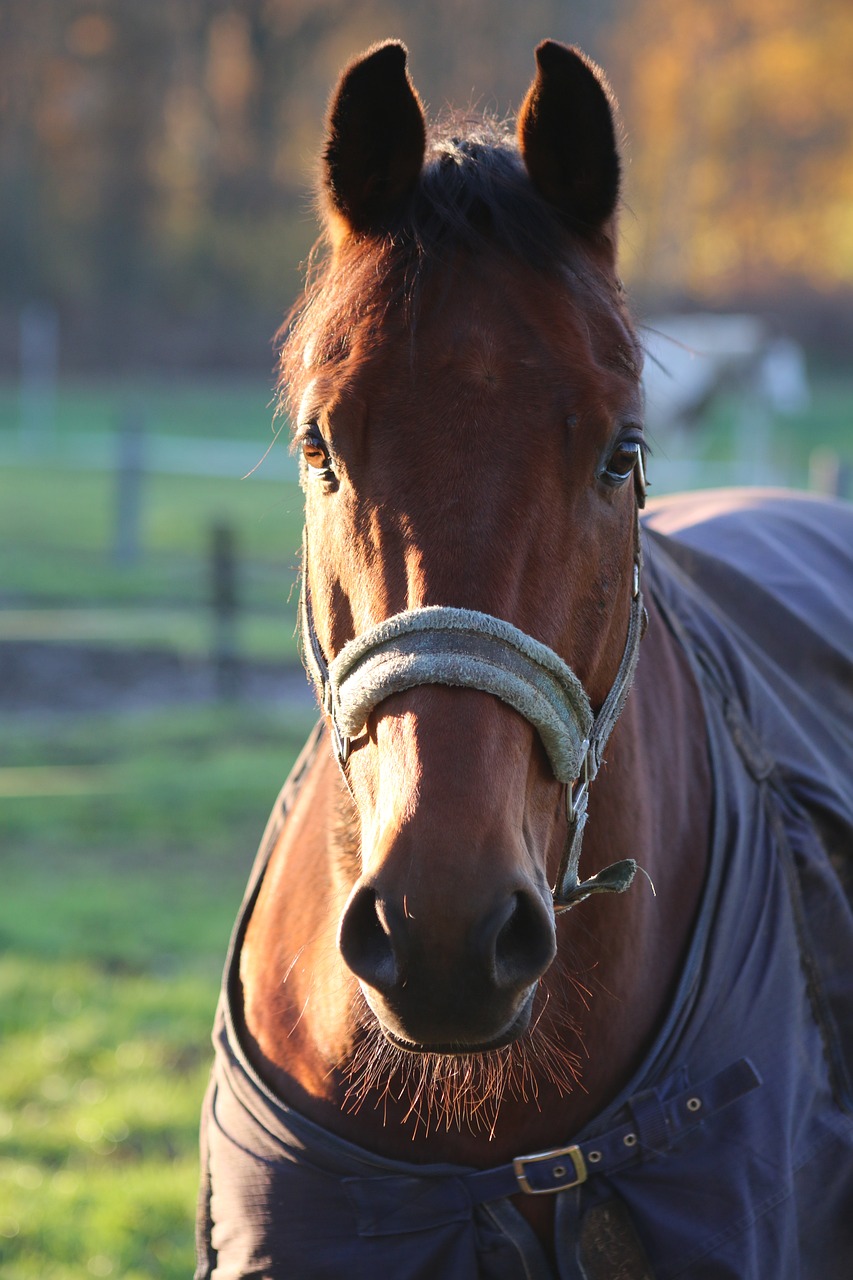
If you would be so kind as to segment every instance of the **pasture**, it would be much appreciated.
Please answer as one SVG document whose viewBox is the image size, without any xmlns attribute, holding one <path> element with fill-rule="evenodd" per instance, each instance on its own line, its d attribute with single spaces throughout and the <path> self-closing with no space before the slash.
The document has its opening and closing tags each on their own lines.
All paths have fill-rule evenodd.
<svg viewBox="0 0 853 1280">
<path fill-rule="evenodd" d="M 4 888 L 0 901 L 0 1269 L 8 1278 L 179 1277 L 192 1272 L 192 1219 L 197 1173 L 197 1113 L 209 1066 L 209 1031 L 227 935 L 267 810 L 311 722 L 311 713 L 239 703 L 117 712 L 106 705 L 89 714 L 3 715 L 0 736 L 0 845 Z M 246 660 L 294 661 L 295 604 L 288 600 L 302 507 L 295 483 L 267 481 L 262 471 L 250 480 L 156 474 L 145 477 L 138 558 L 119 567 L 113 555 L 116 485 L 108 466 L 77 466 L 72 441 L 109 435 L 133 387 L 72 387 L 58 398 L 55 448 L 31 458 L 17 446 L 15 394 L 8 388 L 0 398 L 4 463 L 0 485 L 0 642 L 160 649 L 202 658 L 210 648 L 208 541 L 211 522 L 226 521 L 235 531 L 241 557 L 239 651 Z M 208 439 L 255 432 L 258 459 L 269 441 L 268 397 L 219 386 L 163 391 L 148 401 L 151 432 Z"/>
<path fill-rule="evenodd" d="M 204 709 L 119 716 L 106 713 L 77 723 L 6 724 L 0 755 L 4 894 L 0 898 L 0 1037 L 0 1261 L 9 1279 L 184 1276 L 191 1272 L 191 1217 L 195 1193 L 197 1112 L 209 1065 L 208 1038 L 225 941 L 267 808 L 307 729 L 308 716 L 289 720 L 255 709 Z"/>
<path fill-rule="evenodd" d="M 209 1068 L 209 1034 L 227 938 L 267 811 L 311 723 L 311 709 L 216 703 L 119 712 L 105 706 L 87 715 L 0 713 L 0 1200 L 0 1270 L 5 1280 L 171 1279 L 191 1274 L 198 1111 Z M 110 384 L 62 389 L 57 405 L 54 436 L 40 453 L 28 456 L 18 437 L 15 389 L 0 390 L 0 645 L 36 641 L 162 648 L 202 657 L 210 648 L 208 546 L 211 523 L 225 520 L 235 529 L 242 559 L 240 653 L 254 660 L 295 660 L 293 583 L 301 522 L 301 497 L 292 477 L 267 479 L 263 465 L 252 478 L 155 473 L 145 476 L 138 557 L 132 564 L 117 565 L 113 552 L 116 492 L 108 457 L 116 421 L 128 400 L 144 400 L 151 433 L 206 443 L 242 437 L 259 459 L 270 440 L 268 395 L 246 386 L 143 387 Z M 828 447 L 850 461 L 853 382 L 827 373 L 814 378 L 811 408 L 775 425 L 771 456 L 782 480 L 805 488 L 811 450 Z M 731 456 L 739 410 L 731 397 L 716 405 L 698 450 L 711 469 Z M 74 457 L 74 439 L 84 439 L 93 465 Z M 669 447 L 650 436 L 663 464 Z"/>
</svg>

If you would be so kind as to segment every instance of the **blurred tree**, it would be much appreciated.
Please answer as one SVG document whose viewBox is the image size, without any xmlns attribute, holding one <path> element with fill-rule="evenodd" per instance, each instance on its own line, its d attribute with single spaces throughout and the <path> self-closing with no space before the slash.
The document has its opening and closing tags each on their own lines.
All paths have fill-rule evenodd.
<svg viewBox="0 0 853 1280">
<path fill-rule="evenodd" d="M 628 220 L 629 275 L 647 295 L 691 292 L 710 299 L 729 294 L 757 296 L 781 282 L 807 282 L 819 288 L 853 284 L 853 118 L 848 97 L 853 58 L 853 11 L 848 0 L 733 0 L 723 8 L 711 0 L 693 0 L 688 7 L 673 0 L 637 0 L 613 26 L 610 62 L 632 138 L 638 140 L 629 171 L 629 203 L 637 220 Z"/>
<path fill-rule="evenodd" d="M 413 76 L 434 116 L 449 103 L 507 114 L 519 103 L 533 73 L 532 47 L 545 35 L 580 44 L 608 67 L 637 149 L 628 170 L 630 215 L 625 219 L 629 274 L 647 292 L 719 295 L 735 287 L 762 290 L 778 276 L 826 285 L 853 281 L 853 121 L 846 97 L 853 45 L 853 10 L 847 0 L 736 0 L 722 8 L 712 0 L 598 0 L 529 0 L 522 9 L 508 0 L 434 0 L 429 6 L 378 0 L 3 0 L 0 23 L 0 334 L 17 331 L 10 317 L 30 300 L 54 301 L 75 321 L 64 326 L 91 361 L 183 359 L 175 333 L 219 334 L 206 340 L 210 361 L 230 358 L 244 332 L 249 349 L 261 347 L 298 284 L 297 266 L 314 236 L 314 221 L 308 197 L 329 92 L 342 65 L 373 42 L 395 36 L 409 43 Z"/>
<path fill-rule="evenodd" d="M 94 305 L 117 299 L 189 312 L 241 301 L 282 305 L 282 279 L 306 248 L 313 231 L 304 196 L 320 139 L 327 95 L 342 64 L 376 40 L 398 35 L 409 40 L 418 81 L 432 103 L 482 101 L 500 114 L 521 97 L 532 69 L 531 47 L 545 31 L 569 37 L 592 32 L 581 3 L 531 0 L 522 21 L 509 0 L 436 0 L 432 6 L 404 6 L 397 0 L 145 0 L 5 0 L 0 48 L 0 95 L 5 123 L 0 148 L 0 261 L 5 299 L 21 302 L 37 293 Z M 578 20 L 573 31 L 561 30 L 574 12 Z"/>
<path fill-rule="evenodd" d="M 9 0 L 0 10 L 0 190 L 0 279 L 9 295 L 19 299 L 46 291 L 46 273 L 38 251 L 43 222 L 49 218 L 49 210 L 44 207 L 46 178 L 38 153 L 39 117 L 43 128 L 51 111 L 45 83 L 44 51 L 56 49 L 62 24 L 57 5 L 50 0 Z M 37 25 L 42 34 L 42 49 L 33 50 L 34 40 L 28 39 L 30 24 Z"/>
</svg>

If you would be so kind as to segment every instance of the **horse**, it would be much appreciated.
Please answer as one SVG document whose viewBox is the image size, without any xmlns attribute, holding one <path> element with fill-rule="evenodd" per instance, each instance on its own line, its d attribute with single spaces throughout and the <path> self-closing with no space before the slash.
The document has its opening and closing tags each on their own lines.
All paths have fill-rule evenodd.
<svg viewBox="0 0 853 1280">
<path fill-rule="evenodd" d="M 643 354 L 616 267 L 621 168 L 614 101 L 601 71 L 578 50 L 544 41 L 513 135 L 501 123 L 452 117 L 429 132 L 401 43 L 377 45 L 345 69 L 330 102 L 321 167 L 322 246 L 282 340 L 280 377 L 305 493 L 300 630 L 305 661 L 322 715 L 271 814 L 231 943 L 214 1034 L 215 1062 L 203 1111 L 197 1277 L 534 1277 L 842 1280 L 853 1256 L 852 919 L 837 873 L 853 831 L 850 592 L 853 521 L 843 504 L 758 490 L 646 502 L 647 458 L 640 376 Z"/>
</svg>

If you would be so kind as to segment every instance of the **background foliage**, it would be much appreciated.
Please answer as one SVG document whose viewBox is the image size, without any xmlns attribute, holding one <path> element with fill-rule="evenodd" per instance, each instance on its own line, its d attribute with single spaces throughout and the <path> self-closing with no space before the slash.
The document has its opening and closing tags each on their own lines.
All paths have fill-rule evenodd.
<svg viewBox="0 0 853 1280">
<path fill-rule="evenodd" d="M 627 125 L 626 272 L 641 305 L 683 299 L 718 305 L 739 298 L 785 308 L 787 321 L 820 326 L 821 302 L 846 311 L 853 279 L 853 122 L 847 95 L 853 52 L 853 12 L 846 0 L 690 0 L 607 0 L 592 7 L 577 0 L 437 0 L 426 6 L 386 0 L 5 0 L 0 19 L 0 266 L 8 334 L 18 305 L 35 297 L 59 305 L 65 322 L 64 360 L 74 367 L 257 365 L 297 284 L 296 268 L 314 237 L 308 192 L 327 95 L 341 64 L 375 40 L 399 35 L 409 43 L 413 76 L 432 111 L 476 104 L 503 115 L 517 107 L 532 73 L 532 48 L 544 34 L 580 44 L 607 67 Z M 791 299 L 805 289 L 812 302 L 807 312 Z"/>
</svg>

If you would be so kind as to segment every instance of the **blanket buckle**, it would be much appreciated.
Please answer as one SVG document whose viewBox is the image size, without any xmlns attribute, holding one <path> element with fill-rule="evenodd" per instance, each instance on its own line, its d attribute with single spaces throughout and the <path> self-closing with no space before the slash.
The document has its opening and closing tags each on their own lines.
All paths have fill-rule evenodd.
<svg viewBox="0 0 853 1280">
<path fill-rule="evenodd" d="M 582 1184 L 587 1180 L 588 1174 L 583 1154 L 577 1144 L 566 1147 L 515 1158 L 512 1163 L 514 1172 L 520 1187 L 525 1193 L 533 1195 L 551 1194 Z M 537 1185 L 533 1185 L 528 1176 L 527 1166 L 549 1163 L 552 1184 L 539 1185 L 540 1178 L 536 1178 Z M 543 1169 L 540 1176 L 547 1174 Z M 566 1158 L 566 1162 L 561 1161 L 562 1156 Z"/>
</svg>

